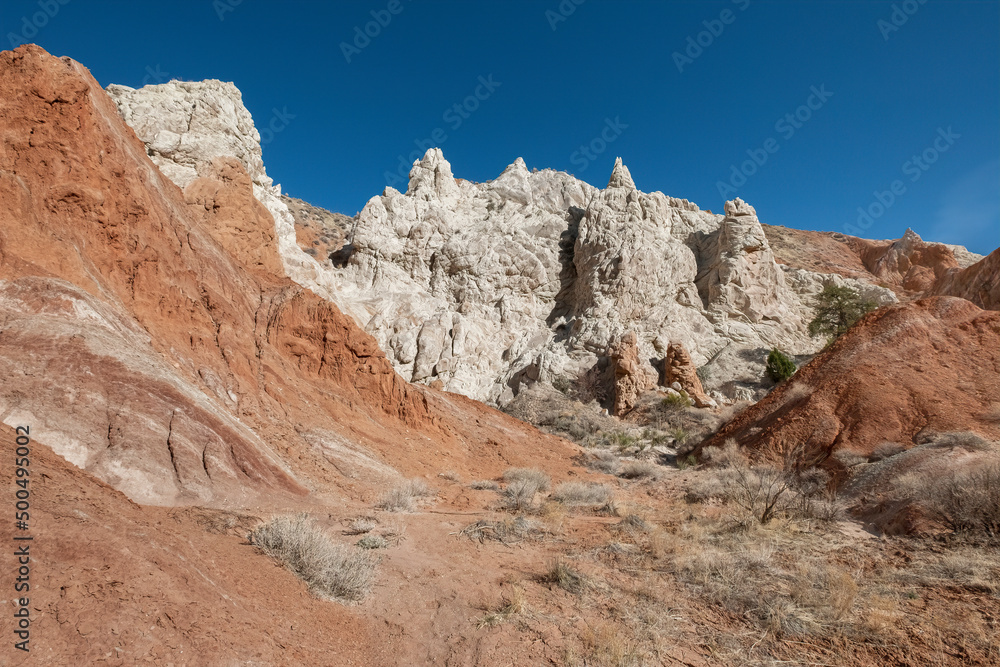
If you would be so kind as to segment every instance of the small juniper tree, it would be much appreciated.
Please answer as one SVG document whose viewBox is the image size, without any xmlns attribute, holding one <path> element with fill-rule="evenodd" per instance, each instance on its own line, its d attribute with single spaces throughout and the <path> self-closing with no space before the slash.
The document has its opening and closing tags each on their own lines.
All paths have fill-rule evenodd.
<svg viewBox="0 0 1000 667">
<path fill-rule="evenodd" d="M 776 348 L 773 348 L 768 355 L 766 366 L 766 373 L 769 378 L 775 382 L 781 382 L 789 378 L 796 372 L 797 368 L 795 364 L 791 359 Z"/>
<path fill-rule="evenodd" d="M 814 311 L 814 318 L 809 324 L 808 330 L 811 336 L 824 335 L 831 341 L 845 332 L 866 314 L 878 307 L 874 301 L 862 299 L 856 291 L 850 288 L 828 285 L 817 295 Z"/>
</svg>

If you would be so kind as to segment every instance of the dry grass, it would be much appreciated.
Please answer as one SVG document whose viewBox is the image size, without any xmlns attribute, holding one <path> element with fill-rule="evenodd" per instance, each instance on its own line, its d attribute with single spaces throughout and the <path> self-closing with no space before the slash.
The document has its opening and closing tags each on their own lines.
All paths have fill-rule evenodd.
<svg viewBox="0 0 1000 667">
<path fill-rule="evenodd" d="M 497 483 L 491 480 L 478 480 L 470 483 L 469 487 L 474 490 L 482 490 L 499 491 L 500 487 Z"/>
<path fill-rule="evenodd" d="M 1000 538 L 1000 462 L 969 470 L 954 471 L 930 481 L 931 485 L 918 492 L 919 502 L 956 533 L 982 534 L 995 538 Z"/>
<path fill-rule="evenodd" d="M 605 450 L 594 450 L 586 461 L 586 466 L 591 469 L 607 474 L 617 475 L 621 467 L 621 462 L 619 457 L 611 451 Z"/>
<path fill-rule="evenodd" d="M 625 479 L 657 479 L 660 475 L 661 470 L 660 466 L 648 461 L 627 461 L 622 463 L 619 471 L 618 476 Z"/>
<path fill-rule="evenodd" d="M 515 584 L 512 584 L 497 606 L 486 613 L 478 622 L 478 628 L 494 627 L 507 621 L 513 617 L 527 614 L 528 608 L 523 588 Z"/>
<path fill-rule="evenodd" d="M 536 521 L 522 517 L 491 519 L 481 519 L 468 526 L 459 533 L 481 543 L 488 540 L 501 542 L 505 544 L 512 544 L 544 536 L 545 532 Z"/>
<path fill-rule="evenodd" d="M 550 563 L 548 570 L 540 577 L 540 581 L 553 584 L 570 593 L 579 594 L 585 588 L 585 580 L 582 574 L 581 574 L 561 559 L 556 559 Z"/>
<path fill-rule="evenodd" d="M 367 553 L 345 545 L 335 543 L 305 514 L 292 517 L 276 517 L 254 529 L 248 536 L 249 541 L 271 557 L 280 562 L 305 582 L 315 594 L 339 600 L 361 600 L 370 589 L 377 561 Z"/>
<path fill-rule="evenodd" d="M 610 504 L 613 496 L 612 491 L 607 485 L 595 483 L 579 482 L 566 482 L 558 485 L 553 491 L 551 497 L 555 501 L 566 505 L 583 506 L 597 506 Z"/>
<path fill-rule="evenodd" d="M 415 508 L 417 499 L 431 495 L 431 490 L 423 479 L 415 479 L 407 480 L 404 484 L 394 487 L 381 497 L 376 505 L 377 508 L 392 512 L 411 511 Z"/>
<path fill-rule="evenodd" d="M 516 479 L 508 484 L 503 490 L 501 496 L 501 507 L 514 512 L 521 512 L 533 510 L 535 507 L 535 498 L 539 491 L 539 487 L 535 481 L 530 479 Z"/>
<path fill-rule="evenodd" d="M 531 468 L 510 468 L 503 473 L 503 480 L 509 484 L 513 482 L 522 481 L 531 482 L 538 492 L 543 492 L 548 491 L 551 486 L 551 479 L 547 474 L 537 469 Z"/>
</svg>

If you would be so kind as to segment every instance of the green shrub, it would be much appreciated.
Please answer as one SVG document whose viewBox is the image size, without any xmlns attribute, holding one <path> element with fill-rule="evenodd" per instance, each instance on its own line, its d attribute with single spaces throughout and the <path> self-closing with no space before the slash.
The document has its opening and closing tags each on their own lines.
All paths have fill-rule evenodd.
<svg viewBox="0 0 1000 667">
<path fill-rule="evenodd" d="M 694 404 L 686 392 L 682 391 L 675 394 L 670 394 L 661 401 L 662 406 L 671 410 L 678 410 L 689 407 Z"/>
<path fill-rule="evenodd" d="M 811 336 L 826 335 L 831 341 L 845 332 L 866 314 L 876 308 L 877 304 L 870 300 L 863 300 L 856 291 L 847 287 L 839 287 L 831 284 L 826 286 L 817 296 L 814 308 L 814 318 L 809 324 L 808 330 Z"/>
<path fill-rule="evenodd" d="M 769 378 L 775 382 L 781 382 L 791 377 L 797 370 L 795 363 L 786 355 L 776 348 L 773 348 L 768 355 L 766 366 L 766 373 Z"/>
</svg>

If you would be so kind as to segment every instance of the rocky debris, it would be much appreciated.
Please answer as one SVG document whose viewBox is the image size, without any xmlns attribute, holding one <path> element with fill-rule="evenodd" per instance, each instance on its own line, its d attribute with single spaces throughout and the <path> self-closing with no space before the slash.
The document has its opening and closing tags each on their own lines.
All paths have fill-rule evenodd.
<svg viewBox="0 0 1000 667">
<path fill-rule="evenodd" d="M 634 332 L 628 331 L 609 348 L 608 356 L 612 363 L 614 382 L 614 391 L 613 414 L 617 416 L 622 416 L 631 410 L 636 404 L 641 395 L 655 386 L 655 376 L 652 376 L 647 364 L 641 363 L 639 357 L 638 338 Z"/>
<path fill-rule="evenodd" d="M 977 262 L 964 268 L 951 269 L 941 275 L 931 289 L 929 294 L 955 296 L 967 299 L 982 308 L 992 310 L 1000 310 L 1000 248 Z"/>
<path fill-rule="evenodd" d="M 664 358 L 662 378 L 660 384 L 686 392 L 697 408 L 716 407 L 716 402 L 705 394 L 701 381 L 697 374 L 697 369 L 681 343 L 672 343 L 668 345 L 666 357 Z"/>
<path fill-rule="evenodd" d="M 720 446 L 730 437 L 741 445 L 767 455 L 782 456 L 791 445 L 802 445 L 801 459 L 808 463 L 817 463 L 835 471 L 843 470 L 837 452 L 847 451 L 867 458 L 881 442 L 894 442 L 910 448 L 925 432 L 971 430 L 993 439 L 1000 437 L 1000 426 L 987 418 L 991 404 L 1000 393 L 1000 313 L 982 310 L 969 301 L 952 297 L 933 297 L 874 311 L 789 379 L 706 441 L 702 447 Z"/>
<path fill-rule="evenodd" d="M 351 495 L 368 493 L 400 475 L 439 471 L 427 449 L 449 451 L 448 468 L 474 475 L 485 466 L 494 474 L 522 455 L 567 457 L 569 445 L 478 404 L 410 385 L 397 375 L 376 342 L 333 305 L 284 277 L 279 230 L 239 158 L 216 155 L 184 174 L 184 191 L 162 174 L 108 97 L 83 66 L 30 45 L 0 54 L 0 124 L 7 132 L 0 164 L 0 244 L 0 310 L 6 324 L 0 335 L 0 370 L 13 380 L 0 398 L 7 423 L 32 423 L 32 434 L 59 454 L 141 502 L 162 505 L 301 496 L 318 487 Z M 203 127 L 195 109 L 191 127 Z"/>
</svg>

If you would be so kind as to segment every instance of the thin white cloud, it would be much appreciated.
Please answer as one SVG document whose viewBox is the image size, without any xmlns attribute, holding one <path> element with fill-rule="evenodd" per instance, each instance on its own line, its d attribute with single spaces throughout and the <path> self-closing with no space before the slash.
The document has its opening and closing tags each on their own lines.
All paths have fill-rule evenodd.
<svg viewBox="0 0 1000 667">
<path fill-rule="evenodd" d="M 1000 159 L 995 159 L 981 165 L 959 179 L 946 190 L 934 217 L 930 235 L 924 240 L 964 245 L 974 252 L 986 254 L 1000 246 Z"/>
</svg>

